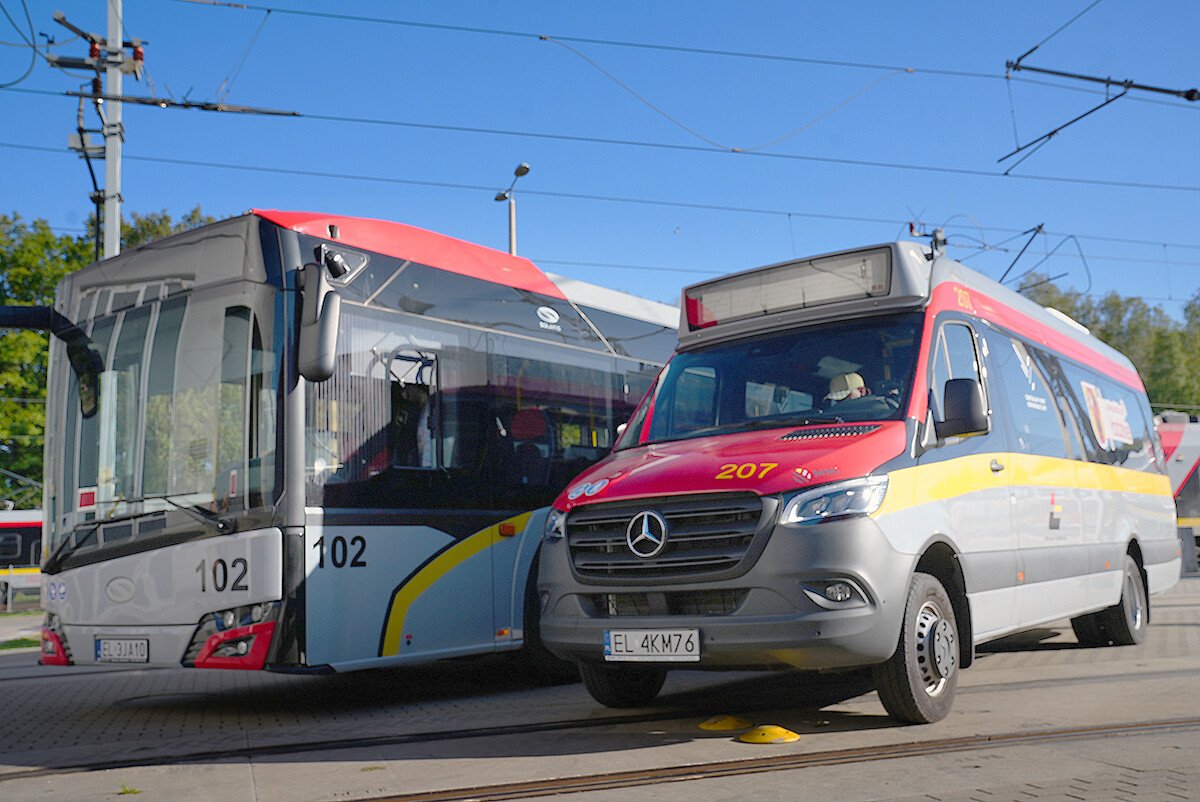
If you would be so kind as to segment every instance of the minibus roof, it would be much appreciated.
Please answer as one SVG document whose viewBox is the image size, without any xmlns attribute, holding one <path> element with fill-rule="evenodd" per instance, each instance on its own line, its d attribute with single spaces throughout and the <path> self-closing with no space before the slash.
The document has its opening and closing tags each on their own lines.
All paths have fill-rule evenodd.
<svg viewBox="0 0 1200 802">
<path fill-rule="evenodd" d="M 679 350 L 805 325 L 938 306 L 962 311 L 1005 327 L 1055 350 L 1088 362 L 1109 363 L 1137 386 L 1136 371 L 1127 357 L 1088 333 L 1087 329 L 1060 313 L 1054 314 L 1015 291 L 942 254 L 931 260 L 929 247 L 916 242 L 899 241 L 782 262 L 691 285 L 682 291 Z M 1082 351 L 1090 352 L 1100 359 L 1087 359 Z"/>
</svg>

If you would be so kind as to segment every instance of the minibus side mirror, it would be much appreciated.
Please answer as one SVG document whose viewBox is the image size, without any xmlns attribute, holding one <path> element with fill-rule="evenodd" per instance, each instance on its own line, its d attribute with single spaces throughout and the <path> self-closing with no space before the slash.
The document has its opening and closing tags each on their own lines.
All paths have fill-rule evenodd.
<svg viewBox="0 0 1200 802">
<path fill-rule="evenodd" d="M 303 266 L 299 275 L 299 285 L 302 295 L 298 356 L 298 371 L 304 379 L 314 382 L 323 382 L 332 376 L 337 352 L 337 337 L 340 319 L 340 296 L 330 283 L 324 265 L 309 262 Z"/>
<path fill-rule="evenodd" d="M 940 440 L 949 437 L 986 433 L 988 429 L 988 420 L 981 387 L 978 381 L 968 378 L 949 379 L 945 384 L 943 411 L 945 420 L 935 422 L 935 433 Z"/>
</svg>

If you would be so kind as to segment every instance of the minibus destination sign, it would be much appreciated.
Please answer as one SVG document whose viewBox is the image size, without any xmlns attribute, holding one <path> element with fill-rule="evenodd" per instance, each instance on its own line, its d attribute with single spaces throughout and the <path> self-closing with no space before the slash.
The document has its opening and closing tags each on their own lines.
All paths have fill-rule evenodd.
<svg viewBox="0 0 1200 802">
<path fill-rule="evenodd" d="M 886 248 L 787 263 L 735 275 L 688 289 L 684 296 L 689 329 L 693 331 L 733 321 L 833 303 L 888 295 L 891 288 L 891 251 Z"/>
</svg>

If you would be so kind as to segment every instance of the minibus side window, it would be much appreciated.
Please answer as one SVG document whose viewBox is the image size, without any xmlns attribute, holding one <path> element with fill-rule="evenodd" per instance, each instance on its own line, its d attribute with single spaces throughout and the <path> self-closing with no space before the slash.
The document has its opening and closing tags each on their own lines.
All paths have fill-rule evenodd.
<svg viewBox="0 0 1200 802">
<path fill-rule="evenodd" d="M 990 350 L 998 373 L 992 387 L 999 387 L 1006 400 L 1018 446 L 1023 453 L 1066 458 L 1069 452 L 1067 437 L 1057 405 L 1037 363 L 1021 341 L 1001 336 L 996 338 Z"/>
<path fill-rule="evenodd" d="M 949 323 L 942 326 L 937 335 L 931 385 L 933 397 L 931 403 L 935 419 L 939 421 L 944 420 L 943 407 L 946 382 L 950 379 L 959 378 L 971 378 L 982 385 L 973 334 L 970 328 L 963 324 Z"/>
<path fill-rule="evenodd" d="M 1069 387 L 1069 382 L 1063 373 L 1059 360 L 1054 356 L 1038 349 L 1027 347 L 1028 351 L 1033 355 L 1040 365 L 1059 408 L 1060 416 L 1067 431 L 1069 450 L 1076 459 L 1096 461 L 1094 443 L 1085 437 L 1082 432 L 1083 423 L 1074 396 Z"/>
<path fill-rule="evenodd" d="M 1070 390 L 1082 401 L 1077 405 L 1083 410 L 1081 425 L 1093 443 L 1095 461 L 1140 470 L 1151 469 L 1156 457 L 1146 409 L 1142 401 L 1129 389 L 1103 376 L 1068 362 L 1064 362 L 1064 372 L 1068 380 Z"/>
</svg>

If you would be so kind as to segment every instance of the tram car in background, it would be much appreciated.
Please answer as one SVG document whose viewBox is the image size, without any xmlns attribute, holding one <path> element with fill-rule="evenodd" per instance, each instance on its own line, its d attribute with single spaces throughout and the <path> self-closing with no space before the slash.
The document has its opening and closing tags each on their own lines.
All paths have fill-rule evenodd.
<svg viewBox="0 0 1200 802">
<path fill-rule="evenodd" d="M 1165 411 L 1158 416 L 1158 428 L 1167 460 L 1167 466 L 1175 498 L 1177 513 L 1177 524 L 1181 537 L 1192 536 L 1196 547 L 1196 559 L 1200 563 L 1200 473 L 1197 469 L 1200 465 L 1200 420 L 1197 416 L 1175 411 Z"/>
<path fill-rule="evenodd" d="M 9 587 L 15 589 L 38 586 L 42 542 L 43 510 L 0 510 L 0 605 L 7 604 Z"/>
</svg>

